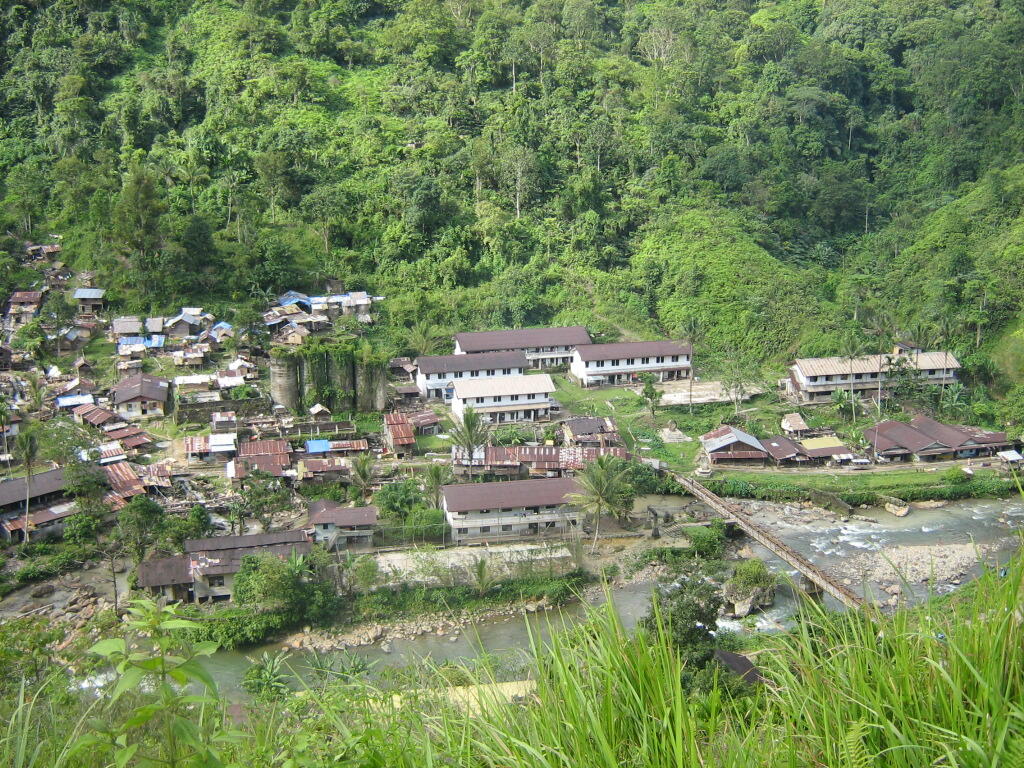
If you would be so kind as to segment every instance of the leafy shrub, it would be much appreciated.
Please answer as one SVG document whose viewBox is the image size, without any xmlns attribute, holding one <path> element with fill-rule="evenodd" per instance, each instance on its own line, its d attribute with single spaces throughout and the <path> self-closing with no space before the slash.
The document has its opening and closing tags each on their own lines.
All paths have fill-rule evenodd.
<svg viewBox="0 0 1024 768">
<path fill-rule="evenodd" d="M 970 476 L 961 468 L 957 466 L 952 466 L 945 470 L 941 476 L 944 482 L 952 484 L 959 484 L 968 482 L 970 480 Z"/>
<path fill-rule="evenodd" d="M 771 587 L 775 585 L 777 580 L 776 575 L 770 571 L 764 562 L 757 558 L 750 558 L 739 563 L 735 568 L 733 576 L 729 582 L 743 591 L 753 591 L 754 589 Z"/>
</svg>

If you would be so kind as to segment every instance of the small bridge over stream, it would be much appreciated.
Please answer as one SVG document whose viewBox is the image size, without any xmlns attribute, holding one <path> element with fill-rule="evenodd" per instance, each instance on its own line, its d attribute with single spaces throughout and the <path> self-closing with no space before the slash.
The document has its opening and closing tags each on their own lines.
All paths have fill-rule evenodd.
<svg viewBox="0 0 1024 768">
<path fill-rule="evenodd" d="M 734 523 L 749 536 L 761 544 L 801 573 L 804 578 L 816 588 L 829 594 L 849 608 L 858 610 L 864 606 L 864 600 L 847 587 L 839 583 L 825 572 L 791 547 L 753 521 L 748 513 L 740 505 L 728 502 L 712 492 L 695 480 L 676 473 L 671 473 L 673 477 L 686 491 L 702 501 L 726 521 Z"/>
</svg>

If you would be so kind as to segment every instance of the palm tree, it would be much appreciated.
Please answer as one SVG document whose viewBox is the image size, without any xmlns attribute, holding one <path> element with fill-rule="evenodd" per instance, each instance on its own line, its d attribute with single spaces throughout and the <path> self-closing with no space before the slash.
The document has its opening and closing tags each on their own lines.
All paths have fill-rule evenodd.
<svg viewBox="0 0 1024 768">
<path fill-rule="evenodd" d="M 24 542 L 28 542 L 29 536 L 29 512 L 33 469 L 38 456 L 38 444 L 34 430 L 30 428 L 21 429 L 16 438 L 16 448 L 21 457 L 26 470 L 26 488 L 23 537 Z"/>
<path fill-rule="evenodd" d="M 704 329 L 703 325 L 699 318 L 695 317 L 690 317 L 684 323 L 681 330 L 684 338 L 688 340 L 691 347 L 689 383 L 689 394 L 688 398 L 689 406 L 689 412 L 693 414 L 693 401 L 692 401 L 695 370 L 694 363 L 694 352 L 698 344 L 702 342 Z"/>
<path fill-rule="evenodd" d="M 414 356 L 430 355 L 436 352 L 444 335 L 440 329 L 425 319 L 420 319 L 404 331 L 404 336 L 406 349 Z"/>
<path fill-rule="evenodd" d="M 452 442 L 464 451 L 468 459 L 469 473 L 471 479 L 473 472 L 473 461 L 476 451 L 486 446 L 488 438 L 488 429 L 479 413 L 471 408 L 466 408 L 463 413 L 461 422 L 456 424 L 450 431 Z"/>
<path fill-rule="evenodd" d="M 600 519 L 602 515 L 610 511 L 623 512 L 622 504 L 626 489 L 626 476 L 627 470 L 624 464 L 615 457 L 608 455 L 601 455 L 587 465 L 581 474 L 576 479 L 581 492 L 568 495 L 569 503 L 594 518 L 594 536 L 592 552 L 596 551 Z"/>
<path fill-rule="evenodd" d="M 849 366 L 849 397 L 851 408 L 852 423 L 856 423 L 856 419 L 854 385 L 854 362 L 864 356 L 866 347 L 863 341 L 851 333 L 844 337 L 841 346 L 841 357 L 847 361 Z"/>
<path fill-rule="evenodd" d="M 444 485 L 451 483 L 453 479 L 451 466 L 442 464 L 431 464 L 426 468 L 422 479 L 424 492 L 428 500 L 434 508 L 440 508 L 442 501 L 442 490 Z"/>
<path fill-rule="evenodd" d="M 948 368 L 949 349 L 953 339 L 956 335 L 959 329 L 959 325 L 955 319 L 949 315 L 944 315 L 938 320 L 936 338 L 938 342 L 942 344 L 944 365 L 941 384 L 944 395 L 947 384 L 946 372 Z"/>
<path fill-rule="evenodd" d="M 11 416 L 9 404 L 5 396 L 0 395 L 0 434 L 2 434 L 3 452 L 6 456 L 9 452 L 8 437 L 8 430 L 11 424 Z M 8 475 L 10 466 L 8 459 Z"/>
<path fill-rule="evenodd" d="M 359 490 L 362 499 L 365 500 L 373 483 L 373 477 L 375 465 L 372 453 L 362 453 L 353 458 L 351 465 L 350 483 Z"/>
</svg>

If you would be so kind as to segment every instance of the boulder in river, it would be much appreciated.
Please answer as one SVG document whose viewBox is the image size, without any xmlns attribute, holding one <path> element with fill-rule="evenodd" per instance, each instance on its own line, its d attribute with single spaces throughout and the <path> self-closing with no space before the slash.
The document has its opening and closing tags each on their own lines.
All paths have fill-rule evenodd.
<svg viewBox="0 0 1024 768">
<path fill-rule="evenodd" d="M 722 611 L 723 615 L 733 618 L 743 618 L 762 608 L 769 607 L 774 603 L 775 591 L 775 586 L 758 586 L 751 589 L 744 589 L 731 582 L 727 582 L 723 588 L 723 604 Z"/>
</svg>

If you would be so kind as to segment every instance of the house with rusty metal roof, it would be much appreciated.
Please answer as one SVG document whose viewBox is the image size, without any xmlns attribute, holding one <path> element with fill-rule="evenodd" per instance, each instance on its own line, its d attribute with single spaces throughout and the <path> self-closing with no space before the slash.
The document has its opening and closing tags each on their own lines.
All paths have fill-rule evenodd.
<svg viewBox="0 0 1024 768">
<path fill-rule="evenodd" d="M 549 535 L 562 536 L 579 534 L 581 514 L 571 503 L 572 494 L 579 493 L 579 487 L 573 478 L 553 478 L 447 485 L 442 488 L 442 506 L 455 543 L 480 542 L 495 542 L 531 538 Z"/>
</svg>

